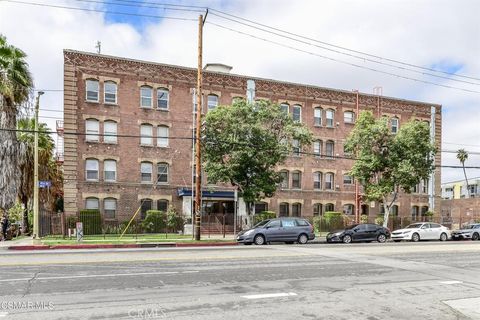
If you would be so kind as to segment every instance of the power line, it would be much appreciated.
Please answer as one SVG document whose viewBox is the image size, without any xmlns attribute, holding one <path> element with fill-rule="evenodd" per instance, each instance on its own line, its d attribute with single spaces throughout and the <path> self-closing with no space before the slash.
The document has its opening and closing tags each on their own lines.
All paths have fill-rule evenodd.
<svg viewBox="0 0 480 320">
<path fill-rule="evenodd" d="M 140 3 L 136 2 L 133 2 L 136 4 L 122 3 L 120 2 L 122 1 L 109 2 L 111 1 L 89 0 L 73 0 L 79 2 L 93 3 L 104 4 L 109 4 L 119 6 L 131 7 L 144 8 L 162 8 L 168 10 L 182 11 L 197 12 L 203 12 L 204 10 L 205 9 L 199 10 L 201 9 L 191 9 L 187 8 L 190 6 L 181 6 L 185 8 L 178 8 L 177 6 L 173 6 L 166 4 L 161 4 L 154 6 L 148 5 L 148 3 L 144 2 Z"/>
<path fill-rule="evenodd" d="M 224 26 L 208 21 L 206 23 L 223 29 L 241 34 L 247 36 L 283 47 L 291 49 L 296 51 L 305 53 L 325 59 L 336 62 L 371 71 L 388 75 L 395 77 L 404 79 L 423 83 L 456 90 L 473 93 L 480 94 L 480 91 L 477 91 L 438 83 L 405 76 L 364 66 L 353 63 L 322 55 L 309 51 L 301 49 L 275 41 L 260 37 L 241 31 L 228 27 Z"/>
</svg>

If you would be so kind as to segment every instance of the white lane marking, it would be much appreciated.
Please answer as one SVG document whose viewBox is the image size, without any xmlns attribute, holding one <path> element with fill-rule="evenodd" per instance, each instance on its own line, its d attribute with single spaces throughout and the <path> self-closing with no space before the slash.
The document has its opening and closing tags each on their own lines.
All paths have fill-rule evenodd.
<svg viewBox="0 0 480 320">
<path fill-rule="evenodd" d="M 6 317 L 8 314 L 9 313 L 0 313 L 0 317 Z"/>
<path fill-rule="evenodd" d="M 156 272 L 134 273 L 110 274 L 103 274 L 81 275 L 64 276 L 42 277 L 38 277 L 34 280 L 59 280 L 66 279 L 87 278 L 91 278 L 114 277 L 131 276 L 154 275 L 166 275 L 170 274 L 191 273 L 196 273 L 200 271 L 185 271 L 181 272 L 174 271 L 170 272 Z M 18 278 L 16 279 L 0 279 L 0 282 L 7 282 L 24 281 L 28 281 L 32 278 Z"/>
<path fill-rule="evenodd" d="M 198 273 L 199 271 L 192 270 L 190 271 L 184 271 L 180 273 Z"/>
<path fill-rule="evenodd" d="M 459 284 L 464 282 L 460 281 L 457 281 L 451 280 L 453 281 L 440 281 L 441 284 L 445 284 L 449 285 L 454 284 Z"/>
<path fill-rule="evenodd" d="M 250 295 L 242 296 L 242 298 L 251 299 L 260 299 L 271 298 L 282 297 L 293 296 L 297 296 L 297 294 L 292 292 L 287 292 L 289 293 L 276 293 L 264 294 Z"/>
</svg>

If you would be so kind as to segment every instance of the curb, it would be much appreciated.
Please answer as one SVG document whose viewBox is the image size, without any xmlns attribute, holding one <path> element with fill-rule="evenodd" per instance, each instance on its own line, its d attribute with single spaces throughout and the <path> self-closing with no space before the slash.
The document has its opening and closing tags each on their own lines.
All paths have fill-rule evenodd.
<svg viewBox="0 0 480 320">
<path fill-rule="evenodd" d="M 8 247 L 8 250 L 16 250 L 20 251 L 35 250 L 47 250 L 70 249 L 101 249 L 124 248 L 145 248 L 168 247 L 213 247 L 226 246 L 239 245 L 235 242 L 217 242 L 195 243 L 189 243 L 161 242 L 159 243 L 151 243 L 129 244 L 89 244 L 67 245 L 24 245 L 12 246 Z"/>
</svg>

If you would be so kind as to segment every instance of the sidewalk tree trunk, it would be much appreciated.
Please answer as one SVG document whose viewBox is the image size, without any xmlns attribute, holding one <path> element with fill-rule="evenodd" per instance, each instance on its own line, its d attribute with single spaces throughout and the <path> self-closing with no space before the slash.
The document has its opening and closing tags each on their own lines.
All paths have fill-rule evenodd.
<svg viewBox="0 0 480 320">
<path fill-rule="evenodd" d="M 457 152 L 457 159 L 461 162 L 463 170 L 465 180 L 466 184 L 466 198 L 470 198 L 468 183 L 468 181 L 465 167 L 465 163 L 468 158 L 468 152 L 464 149 L 459 149 Z"/>
<path fill-rule="evenodd" d="M 420 121 L 412 120 L 403 124 L 395 135 L 391 133 L 388 118 L 384 117 L 377 120 L 369 110 L 361 113 L 352 131 L 347 139 L 345 147 L 346 152 L 357 155 L 351 171 L 352 176 L 356 178 L 363 187 L 364 191 L 364 196 L 367 201 L 375 201 L 382 202 L 384 213 L 383 225 L 387 227 L 391 209 L 402 191 L 408 193 L 423 180 L 427 180 L 434 169 L 434 161 L 435 147 L 430 142 L 428 125 Z"/>
</svg>

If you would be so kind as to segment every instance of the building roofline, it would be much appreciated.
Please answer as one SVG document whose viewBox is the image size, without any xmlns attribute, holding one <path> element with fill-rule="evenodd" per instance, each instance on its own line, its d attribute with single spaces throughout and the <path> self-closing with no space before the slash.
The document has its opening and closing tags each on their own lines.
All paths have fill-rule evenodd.
<svg viewBox="0 0 480 320">
<path fill-rule="evenodd" d="M 465 179 L 458 179 L 460 180 L 455 180 L 442 183 L 441 182 L 442 187 L 444 185 L 456 183 L 461 182 L 463 182 L 461 183 L 465 182 Z M 472 181 L 480 180 L 480 176 L 478 177 L 476 177 L 468 178 L 469 184 Z"/>
<path fill-rule="evenodd" d="M 115 60 L 147 64 L 180 69 L 188 71 L 196 71 L 196 68 L 182 66 L 149 61 L 115 56 L 88 52 L 71 49 L 64 49 L 64 54 L 69 53 Z M 307 87 L 317 89 L 333 91 L 341 93 L 351 94 L 355 93 L 353 91 L 317 86 L 315 85 L 298 83 L 273 79 L 250 76 L 233 73 L 224 73 L 204 70 L 205 73 L 216 74 L 222 76 L 226 76 L 239 77 L 244 79 L 248 79 L 272 82 L 302 87 Z M 420 101 L 403 99 L 387 96 L 380 96 L 384 99 L 387 99 L 407 103 L 413 103 L 419 105 L 442 107 L 442 105 L 437 103 L 431 103 Z M 374 98 L 378 97 L 378 95 L 360 92 L 359 93 L 360 95 Z"/>
</svg>

